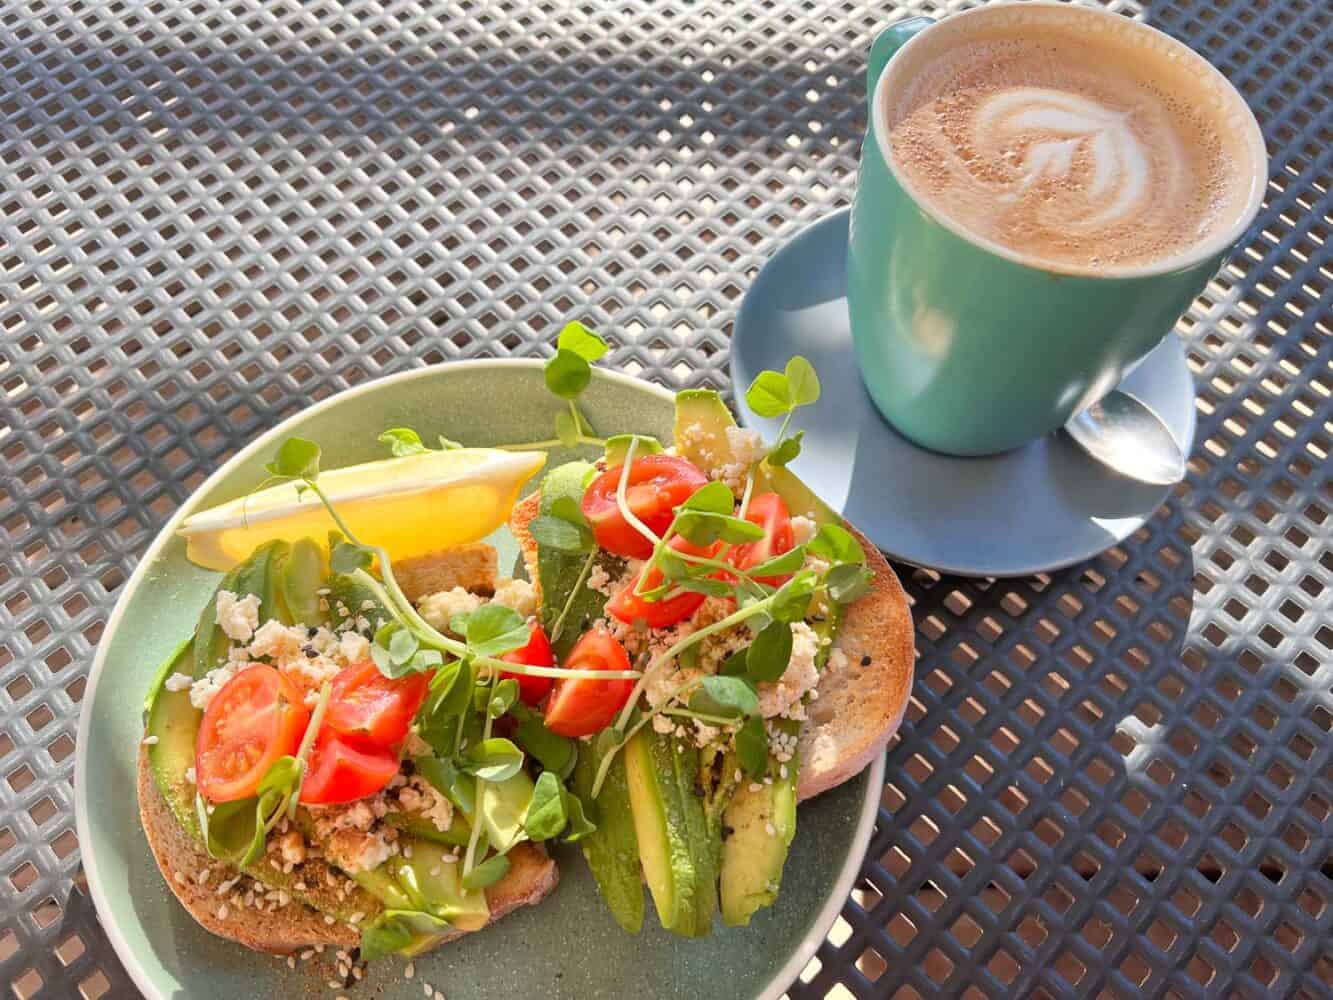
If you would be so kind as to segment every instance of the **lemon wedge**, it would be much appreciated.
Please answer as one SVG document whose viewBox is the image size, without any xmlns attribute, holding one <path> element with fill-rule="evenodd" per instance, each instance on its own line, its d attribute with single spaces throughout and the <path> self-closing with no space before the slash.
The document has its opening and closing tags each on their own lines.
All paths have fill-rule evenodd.
<svg viewBox="0 0 1333 1000">
<path fill-rule="evenodd" d="M 455 449 L 428 452 L 323 471 L 316 480 L 347 526 L 363 544 L 385 547 L 392 560 L 480 540 L 506 521 L 521 488 L 545 463 L 545 453 L 476 449 Z M 309 489 L 300 495 L 294 483 L 283 483 L 189 516 L 178 531 L 187 541 L 187 559 L 207 569 L 225 571 L 249 556 L 256 546 L 273 540 L 311 537 L 322 542 L 337 526 L 319 499 Z"/>
</svg>

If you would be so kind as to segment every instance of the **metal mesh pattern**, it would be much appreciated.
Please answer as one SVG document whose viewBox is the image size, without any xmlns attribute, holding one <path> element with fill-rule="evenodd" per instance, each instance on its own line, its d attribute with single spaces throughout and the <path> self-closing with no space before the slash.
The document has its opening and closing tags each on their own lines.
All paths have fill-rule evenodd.
<svg viewBox="0 0 1333 1000">
<path fill-rule="evenodd" d="M 764 259 L 801 226 L 848 202 L 863 123 L 863 56 L 876 30 L 901 13 L 941 13 L 955 4 L 601 2 L 545 7 L 520 0 L 430 2 L 32 0 L 0 4 L 0 455 L 0 980 L 20 998 L 134 994 L 81 889 L 69 780 L 86 669 L 115 595 L 156 529 L 201 479 L 251 436 L 313 400 L 382 373 L 454 358 L 543 353 L 561 320 L 581 315 L 616 341 L 610 364 L 674 385 L 725 385 L 726 337 L 743 288 Z M 1267 204 L 1243 249 L 1180 325 L 1198 381 L 1200 431 L 1188 481 L 1133 539 L 1076 570 L 1019 582 L 968 582 L 903 570 L 919 625 L 919 684 L 890 759 L 880 823 L 857 891 L 792 996 L 1329 994 L 1333 882 L 1330 757 L 1333 697 L 1330 266 L 1330 8 L 1316 0 L 1262 8 L 1236 3 L 1152 3 L 1149 20 L 1199 49 L 1247 93 L 1274 153 Z"/>
</svg>

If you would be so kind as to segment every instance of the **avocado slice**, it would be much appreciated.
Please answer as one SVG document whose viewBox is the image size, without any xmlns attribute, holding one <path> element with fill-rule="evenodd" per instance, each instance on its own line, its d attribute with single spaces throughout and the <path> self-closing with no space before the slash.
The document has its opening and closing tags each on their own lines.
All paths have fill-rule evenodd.
<svg viewBox="0 0 1333 1000">
<path fill-rule="evenodd" d="M 439 844 L 414 838 L 410 841 L 411 857 L 396 855 L 374 869 L 355 874 L 353 879 L 383 903 L 387 909 L 405 911 L 422 911 L 447 922 L 455 929 L 470 931 L 484 927 L 489 919 L 489 908 L 483 890 L 465 890 L 461 883 L 461 862 L 451 850 Z"/>
<path fill-rule="evenodd" d="M 755 911 L 772 903 L 777 898 L 783 869 L 796 826 L 796 762 L 794 758 L 788 765 L 785 779 L 778 773 L 770 775 L 771 785 L 744 781 L 736 791 L 725 813 L 720 870 L 720 893 L 722 920 L 728 926 L 746 926 Z M 799 732 L 799 723 L 784 721 L 778 724 L 785 732 Z"/>
<path fill-rule="evenodd" d="M 506 853 L 516 844 L 528 838 L 524 830 L 524 822 L 534 791 L 534 783 L 525 770 L 521 770 L 501 782 L 477 782 L 480 789 L 480 802 L 478 806 L 483 832 L 487 835 L 490 844 L 497 852 Z"/>
<path fill-rule="evenodd" d="M 699 772 L 699 752 L 692 746 L 683 746 L 670 737 L 643 728 L 629 742 L 623 751 L 631 806 L 642 866 L 661 922 L 664 928 L 686 936 L 708 935 L 717 903 L 716 851 L 708 832 L 703 807 L 694 790 Z"/>
<path fill-rule="evenodd" d="M 605 463 L 608 469 L 623 465 L 631 441 L 637 440 L 635 447 L 635 456 L 640 457 L 651 454 L 657 454 L 663 451 L 661 443 L 648 435 L 614 435 L 607 439 L 605 446 Z"/>
<path fill-rule="evenodd" d="M 777 898 L 786 857 L 795 832 L 799 759 L 795 754 L 787 764 L 785 777 L 782 767 L 770 757 L 767 783 L 743 780 L 727 807 L 723 819 L 723 839 L 720 866 L 720 900 L 723 923 L 729 926 L 746 926 L 759 908 L 771 905 Z M 820 638 L 834 636 L 841 622 L 842 606 L 829 603 L 822 606 L 811 625 Z M 799 734 L 801 722 L 777 718 L 773 724 L 782 732 L 794 737 Z M 822 669 L 832 644 L 822 644 L 816 658 L 816 666 Z"/>
<path fill-rule="evenodd" d="M 636 934 L 642 929 L 644 901 L 639 848 L 629 794 L 625 762 L 619 754 L 613 759 L 596 801 L 592 797 L 592 788 L 600 761 L 593 743 L 581 743 L 571 784 L 574 791 L 584 803 L 594 803 L 597 830 L 580 840 L 580 847 L 603 897 L 617 923 L 628 932 Z"/>
<path fill-rule="evenodd" d="M 673 434 L 677 452 L 687 458 L 707 474 L 731 461 L 731 449 L 726 437 L 726 427 L 735 426 L 735 420 L 717 392 L 705 389 L 683 390 L 677 394 Z M 790 470 L 762 462 L 756 473 L 755 493 L 776 492 L 781 496 L 790 512 L 811 518 L 818 524 L 841 523 L 841 518 Z"/>
</svg>

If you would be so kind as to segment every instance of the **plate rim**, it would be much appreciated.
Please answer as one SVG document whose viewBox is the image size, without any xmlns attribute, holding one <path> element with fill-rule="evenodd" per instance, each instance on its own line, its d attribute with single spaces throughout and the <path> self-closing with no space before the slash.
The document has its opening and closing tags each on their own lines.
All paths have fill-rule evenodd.
<svg viewBox="0 0 1333 1000">
<path fill-rule="evenodd" d="M 1011 579 L 1058 572 L 1082 565 L 1114 546 L 1122 544 L 1152 518 L 1171 497 L 1175 485 L 1161 486 L 1161 497 L 1155 510 L 1141 517 L 1123 519 L 1129 526 L 1101 547 L 1075 555 L 1017 566 L 977 568 L 925 562 L 897 551 L 873 539 L 874 544 L 892 560 L 912 567 L 969 579 Z M 734 348 L 747 308 L 764 273 L 777 259 L 820 226 L 850 225 L 851 206 L 843 206 L 813 220 L 788 237 L 777 250 L 765 260 L 748 286 L 737 310 L 728 352 L 728 373 L 734 386 L 738 386 L 737 352 Z M 1173 339 L 1180 361 L 1194 386 L 1194 373 L 1189 370 L 1184 341 L 1171 329 L 1147 357 L 1161 349 L 1168 339 Z M 753 428 L 756 424 L 756 416 L 745 402 L 743 391 L 735 394 L 736 408 L 742 425 Z M 1185 450 L 1187 458 L 1193 451 L 1197 430 L 1197 413 L 1192 405 L 1187 416 L 1189 424 Z M 926 450 L 904 438 L 907 445 L 913 449 Z M 952 457 L 957 461 L 969 461 L 963 457 Z M 1196 387 L 1191 396 L 1198 396 Z M 845 272 L 845 259 L 841 266 Z"/>
<path fill-rule="evenodd" d="M 178 525 L 191 513 L 202 495 L 248 458 L 286 432 L 288 425 L 300 418 L 326 410 L 384 385 L 437 376 L 443 371 L 498 369 L 537 369 L 544 366 L 545 358 L 480 358 L 451 361 L 393 373 L 349 387 L 294 412 L 244 445 L 196 487 L 162 526 L 138 560 L 108 616 L 89 669 L 77 727 L 73 775 L 75 830 L 80 847 L 80 859 L 99 924 L 136 987 L 147 997 L 160 1000 L 166 996 L 147 973 L 117 923 L 104 888 L 90 823 L 86 776 L 88 739 L 94 706 L 112 636 L 117 632 L 132 597 L 147 576 L 149 567 L 172 538 Z M 866 770 L 869 779 L 847 855 L 830 892 L 805 937 L 758 994 L 759 1000 L 778 1000 L 795 980 L 826 937 L 854 885 L 872 833 L 885 769 L 885 755 L 880 753 Z M 593 367 L 594 376 L 674 401 L 675 391 L 621 371 Z"/>
</svg>

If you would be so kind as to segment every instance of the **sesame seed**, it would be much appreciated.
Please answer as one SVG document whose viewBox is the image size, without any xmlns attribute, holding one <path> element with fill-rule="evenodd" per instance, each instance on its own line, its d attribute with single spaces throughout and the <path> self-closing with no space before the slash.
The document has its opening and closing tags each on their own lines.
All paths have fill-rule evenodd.
<svg viewBox="0 0 1333 1000">
<path fill-rule="evenodd" d="M 433 992 L 433 988 L 427 983 L 423 983 L 423 992 L 426 997 L 430 997 Z"/>
<path fill-rule="evenodd" d="M 766 823 L 765 830 L 768 836 L 772 837 L 776 835 L 776 829 L 772 823 Z"/>
<path fill-rule="evenodd" d="M 325 915 L 324 919 L 325 925 L 333 925 L 335 922 L 335 918 L 331 915 Z"/>
<path fill-rule="evenodd" d="M 404 970 L 404 977 L 408 979 L 413 978 L 415 971 L 415 967 L 413 962 L 409 961 Z"/>
<path fill-rule="evenodd" d="M 749 792 L 756 792 L 761 791 L 763 786 L 757 782 L 751 782 L 748 788 Z"/>
<path fill-rule="evenodd" d="M 436 990 L 433 996 L 433 1000 L 446 1000 L 442 991 Z"/>
<path fill-rule="evenodd" d="M 159 741 L 159 737 L 155 735 L 148 735 L 143 738 L 142 743 L 149 746 L 157 744 Z"/>
<path fill-rule="evenodd" d="M 332 990 L 340 990 L 343 984 L 333 980 L 329 980 L 326 985 Z"/>
<path fill-rule="evenodd" d="M 300 961 L 306 961 L 313 957 L 314 953 L 313 949 L 307 949 L 300 953 Z"/>
<path fill-rule="evenodd" d="M 224 903 L 216 910 L 218 919 L 226 919 L 228 915 L 229 911 L 228 905 Z"/>
<path fill-rule="evenodd" d="M 364 972 L 363 968 L 359 966 L 353 966 L 352 971 L 353 978 L 358 981 L 359 981 L 363 978 Z"/>
<path fill-rule="evenodd" d="M 779 769 L 780 777 L 785 780 L 788 776 L 788 769 L 786 765 L 782 764 Z"/>
<path fill-rule="evenodd" d="M 349 922 L 353 924 L 359 924 L 364 918 L 365 914 L 360 911 L 355 911 L 349 918 Z"/>
<path fill-rule="evenodd" d="M 863 655 L 861 659 L 861 666 L 868 666 L 872 663 L 872 658 L 868 655 Z"/>
<path fill-rule="evenodd" d="M 287 956 L 287 965 L 289 969 L 295 969 L 296 965 L 296 959 L 292 956 Z"/>
<path fill-rule="evenodd" d="M 339 976 L 343 978 L 344 981 L 349 974 L 350 968 L 346 962 L 340 962 L 337 967 Z"/>
</svg>

